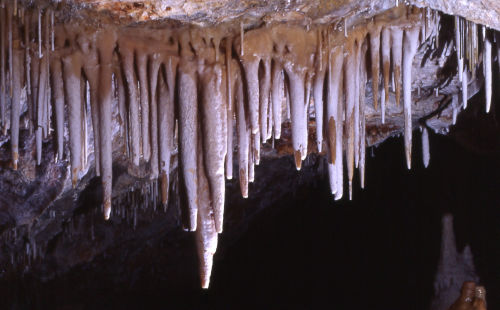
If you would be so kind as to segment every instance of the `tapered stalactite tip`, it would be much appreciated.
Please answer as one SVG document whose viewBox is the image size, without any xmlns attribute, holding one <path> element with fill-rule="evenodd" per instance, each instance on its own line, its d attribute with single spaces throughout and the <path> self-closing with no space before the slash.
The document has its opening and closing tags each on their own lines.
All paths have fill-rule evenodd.
<svg viewBox="0 0 500 310">
<path fill-rule="evenodd" d="M 108 201 L 107 200 L 104 204 L 104 220 L 108 221 L 110 219 L 111 211 L 111 203 Z"/>
<path fill-rule="evenodd" d="M 411 150 L 407 150 L 406 153 L 406 161 L 408 170 L 411 170 Z"/>
<path fill-rule="evenodd" d="M 294 155 L 295 163 L 297 171 L 300 171 L 302 162 L 301 154 L 300 150 L 295 150 Z"/>
</svg>

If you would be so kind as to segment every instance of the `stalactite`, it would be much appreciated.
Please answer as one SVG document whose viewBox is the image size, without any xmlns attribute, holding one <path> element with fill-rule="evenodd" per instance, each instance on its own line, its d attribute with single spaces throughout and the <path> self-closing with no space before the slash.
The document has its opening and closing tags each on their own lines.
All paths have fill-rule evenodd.
<svg viewBox="0 0 500 310">
<path fill-rule="evenodd" d="M 6 6 L 7 14 L 7 27 L 8 49 L 8 55 L 9 77 L 9 97 L 12 98 L 13 84 L 13 29 L 13 16 L 12 7 L 9 5 Z"/>
<path fill-rule="evenodd" d="M 78 42 L 85 58 L 83 64 L 83 69 L 90 88 L 90 109 L 92 124 L 94 143 L 95 170 L 96 176 L 101 176 L 101 144 L 100 131 L 101 133 L 100 124 L 98 94 L 100 79 L 99 81 L 100 66 L 98 57 L 98 53 L 93 44 L 88 38 L 83 36 L 79 38 Z"/>
<path fill-rule="evenodd" d="M 427 168 L 429 164 L 430 159 L 429 140 L 427 128 L 424 126 L 423 125 L 421 138 L 422 142 L 422 155 L 424 167 Z"/>
<path fill-rule="evenodd" d="M 15 48 L 13 56 L 13 68 L 15 68 L 15 71 L 11 73 L 13 76 L 13 92 L 11 110 L 11 144 L 13 165 L 13 169 L 17 171 L 19 156 L 19 126 L 21 99 L 21 93 L 23 74 L 22 58 L 24 53 L 21 49 Z"/>
<path fill-rule="evenodd" d="M 232 43 L 230 39 L 226 37 L 225 48 L 225 66 L 226 70 L 225 74 L 226 88 L 227 116 L 227 152 L 225 168 L 226 178 L 230 181 L 233 177 L 233 143 L 234 121 L 234 104 L 233 97 L 234 99 L 233 89 L 234 89 L 233 85 L 235 73 L 232 63 Z"/>
<path fill-rule="evenodd" d="M 151 156 L 150 140 L 149 129 L 149 91 L 147 73 L 147 54 L 138 51 L 136 62 L 140 87 L 141 122 L 142 144 L 142 153 L 145 161 L 149 161 Z"/>
<path fill-rule="evenodd" d="M 463 109 L 466 109 L 467 107 L 468 95 L 468 74 L 467 69 L 465 66 L 464 69 L 462 81 L 462 101 Z"/>
<path fill-rule="evenodd" d="M 290 92 L 290 101 L 292 136 L 292 145 L 294 152 L 295 162 L 297 170 L 301 170 L 301 162 L 307 157 L 307 144 L 308 140 L 307 129 L 307 107 L 308 105 L 305 101 L 305 72 L 296 70 L 291 63 L 289 66 L 285 65 L 286 72 L 289 78 L 290 86 L 289 90 Z"/>
<path fill-rule="evenodd" d="M 272 66 L 272 93 L 273 115 L 273 119 L 274 139 L 280 139 L 281 135 L 282 115 L 282 108 L 284 96 L 284 79 L 282 65 L 276 60 L 274 60 Z"/>
<path fill-rule="evenodd" d="M 322 152 L 323 136 L 324 131 L 323 126 L 323 105 L 324 107 L 323 98 L 324 92 L 323 88 L 325 79 L 326 67 L 323 63 L 323 56 L 322 58 L 323 50 L 323 40 L 322 31 L 318 29 L 318 44 L 316 69 L 316 73 L 314 77 L 313 92 L 315 111 L 316 133 L 316 140 L 318 152 Z M 279 112 L 281 113 L 281 108 Z M 330 49 L 327 50 L 330 52 Z"/>
<path fill-rule="evenodd" d="M 122 60 L 124 76 L 127 83 L 127 87 L 129 98 L 130 133 L 131 139 L 131 149 L 132 161 L 134 165 L 138 166 L 140 161 L 140 138 L 139 107 L 137 101 L 137 84 L 134 72 L 134 53 L 130 46 L 127 46 L 127 42 L 120 41 L 118 44 Z"/>
<path fill-rule="evenodd" d="M 343 120 L 340 111 L 340 106 L 342 105 L 341 96 L 341 81 L 343 60 L 343 51 L 342 47 L 338 47 L 331 51 L 329 43 L 328 66 L 328 99 L 326 108 L 327 112 L 328 160 L 330 175 L 329 175 L 331 192 L 337 196 L 343 183 L 338 174 L 338 165 L 342 166 L 342 126 Z"/>
<path fill-rule="evenodd" d="M 205 289 L 209 287 L 211 273 L 213 261 L 213 257 L 216 251 L 217 245 L 217 237 L 216 225 L 213 216 L 213 211 L 210 204 L 210 188 L 208 178 L 204 171 L 203 152 L 196 152 L 198 170 L 197 171 L 197 196 L 199 200 L 197 219 L 196 240 L 198 255 L 200 273 L 201 287 Z M 197 148 L 202 149 L 201 135 L 198 136 Z"/>
<path fill-rule="evenodd" d="M 168 198 L 170 178 L 170 164 L 174 146 L 174 108 L 175 71 L 178 62 L 173 63 L 170 57 L 166 65 L 166 73 L 164 78 L 160 70 L 159 79 L 159 90 L 158 113 L 159 134 L 160 156 L 161 185 L 162 193 L 162 203 L 165 207 L 168 202 Z M 153 68 L 153 73 L 155 72 Z M 190 229 L 194 230 L 195 228 Z"/>
<path fill-rule="evenodd" d="M 258 74 L 260 59 L 253 57 L 248 59 L 248 53 L 242 59 L 247 85 L 246 89 L 247 89 L 248 104 L 249 118 L 251 126 L 252 134 L 256 134 L 259 130 L 259 100 L 260 96 Z"/>
<path fill-rule="evenodd" d="M 372 78 L 373 100 L 373 105 L 375 110 L 379 109 L 378 108 L 378 100 L 379 78 L 380 51 L 381 30 L 380 26 L 371 23 L 370 36 L 370 48 L 371 68 Z"/>
<path fill-rule="evenodd" d="M 404 114 L 405 126 L 404 130 L 405 152 L 408 169 L 411 169 L 411 159 L 412 137 L 412 112 L 411 89 L 411 79 L 412 81 L 411 71 L 414 57 L 417 51 L 418 45 L 418 37 L 419 31 L 418 27 L 415 26 L 405 31 L 404 42 L 403 76 L 404 100 Z"/>
<path fill-rule="evenodd" d="M 486 112 L 487 114 L 490 110 L 492 95 L 492 63 L 492 44 L 488 36 L 485 37 L 484 44 L 483 62 L 484 64 L 485 87 L 486 107 Z"/>
<path fill-rule="evenodd" d="M 354 97 L 354 163 L 356 168 L 360 167 L 359 166 L 359 155 L 360 125 L 359 127 L 360 121 L 360 97 L 359 93 L 361 80 L 360 82 L 361 58 L 361 52 L 363 41 L 364 40 L 358 39 L 355 44 L 355 86 L 353 90 L 355 92 Z"/>
<path fill-rule="evenodd" d="M 203 147 L 204 153 L 205 172 L 210 186 L 210 194 L 214 215 L 216 231 L 222 233 L 225 191 L 225 181 L 224 170 L 225 158 L 227 150 L 227 127 L 226 123 L 227 117 L 227 108 L 221 94 L 222 72 L 219 64 L 216 64 L 198 69 L 202 85 L 202 96 L 201 100 L 202 104 Z"/>
<path fill-rule="evenodd" d="M 73 53 L 62 58 L 63 62 L 63 73 L 65 84 L 66 101 L 69 108 L 68 111 L 69 134 L 70 138 L 71 172 L 73 188 L 75 187 L 78 179 L 78 174 L 81 168 L 81 128 L 80 124 L 81 118 L 81 108 L 80 83 L 80 79 L 82 64 L 81 54 L 77 53 Z"/>
<path fill-rule="evenodd" d="M 30 14 L 25 12 L 24 19 L 25 17 L 24 24 L 24 35 L 25 57 L 25 70 L 26 88 L 27 98 L 29 131 L 32 135 L 34 127 L 33 120 L 34 119 L 33 114 L 33 104 L 31 94 L 31 75 L 30 71 L 31 65 L 30 66 L 31 61 L 30 50 Z M 61 88 L 63 87 L 61 83 Z"/>
<path fill-rule="evenodd" d="M 42 58 L 43 54 L 42 53 L 42 9 L 38 7 L 37 9 L 38 23 L 38 29 L 37 27 L 38 34 L 37 38 L 38 42 L 38 57 L 41 58 Z"/>
<path fill-rule="evenodd" d="M 248 198 L 249 169 L 250 143 L 250 134 L 251 130 L 245 108 L 244 94 L 242 77 L 238 66 L 232 66 L 236 72 L 233 76 L 236 77 L 235 85 L 236 91 L 236 121 L 238 140 L 238 151 L 239 173 L 239 178 L 241 194 L 244 198 Z"/>
<path fill-rule="evenodd" d="M 345 60 L 345 67 L 344 71 L 345 87 L 346 95 L 345 93 L 346 102 L 345 121 L 346 149 L 346 161 L 348 175 L 349 195 L 349 199 L 352 200 L 352 183 L 354 171 L 354 154 L 355 150 L 354 137 L 355 124 L 354 119 L 355 93 L 356 63 L 356 55 L 354 52 L 355 47 L 354 41 L 349 41 L 346 46 L 348 54 L 347 58 Z"/>
<path fill-rule="evenodd" d="M 386 89 L 382 88 L 380 97 L 381 99 L 381 123 L 384 124 L 385 124 L 385 114 L 386 102 L 385 98 L 386 98 L 385 94 L 385 90 Z"/>
<path fill-rule="evenodd" d="M 62 72 L 62 68 L 61 61 L 59 57 L 55 57 L 51 59 L 51 78 L 55 108 L 56 120 L 57 147 L 57 157 L 60 161 L 63 159 L 64 145 L 64 94 Z"/>
<path fill-rule="evenodd" d="M 360 63 L 358 64 L 360 72 L 359 75 L 360 84 L 359 87 L 359 149 L 359 164 L 360 186 L 363 190 L 365 186 L 365 163 L 366 141 L 366 125 L 365 106 L 366 108 L 365 99 L 366 97 L 365 90 L 367 79 L 366 64 L 365 62 L 367 49 L 368 47 L 366 41 L 361 48 Z"/>
<path fill-rule="evenodd" d="M 44 110 L 46 103 L 46 90 L 47 81 L 48 77 L 47 66 L 48 57 L 44 56 L 40 59 L 39 64 L 38 90 L 37 95 L 37 120 L 36 137 L 37 159 L 37 165 L 41 164 L 42 151 L 42 147 L 43 129 L 45 128 L 46 124 L 45 125 L 46 120 L 44 117 Z"/>
<path fill-rule="evenodd" d="M 159 106 L 163 100 L 159 104 L 157 94 L 158 74 L 161 63 L 160 54 L 158 53 L 153 53 L 149 58 L 147 72 L 148 72 L 149 90 L 150 94 L 149 98 L 150 100 L 149 104 L 150 110 L 150 128 L 149 128 L 151 139 L 151 156 L 150 160 L 151 172 L 150 179 L 157 179 L 159 175 L 159 155 L 158 153 L 159 147 L 158 137 L 162 135 L 167 135 L 168 131 L 164 131 L 162 127 L 158 127 L 158 116 L 159 112 L 163 107 Z M 168 193 L 166 193 L 161 197 L 166 197 Z M 162 173 L 162 180 L 164 178 Z M 163 193 L 163 186 L 162 188 L 162 195 Z"/>
<path fill-rule="evenodd" d="M 260 105 L 259 109 L 260 123 L 260 132 L 262 143 L 265 143 L 268 139 L 268 131 L 267 124 L 268 126 L 269 108 L 269 100 L 271 81 L 271 59 L 262 59 L 263 75 L 259 82 L 259 87 Z"/>
<path fill-rule="evenodd" d="M 252 145 L 253 151 L 252 151 L 254 163 L 257 167 L 260 163 L 260 140 L 261 142 L 260 136 L 260 132 L 255 133 L 257 134 L 252 134 L 252 141 L 253 141 Z"/>
<path fill-rule="evenodd" d="M 249 150 L 248 167 L 248 180 L 250 183 L 254 183 L 255 171 L 255 150 L 254 148 L 256 137 L 250 134 L 249 138 L 248 138 L 250 142 Z"/>
<path fill-rule="evenodd" d="M 44 98 L 44 122 L 45 126 L 43 131 L 45 140 L 50 134 L 51 108 L 51 93 L 52 91 L 50 87 L 50 42 L 49 19 L 49 11 L 47 10 L 44 17 L 45 29 L 45 35 L 44 33 L 45 41 L 45 57 L 47 57 L 46 68 L 46 90 Z"/>
<path fill-rule="evenodd" d="M 456 16 L 455 15 L 454 21 L 455 19 L 455 45 L 457 56 L 458 65 L 458 69 L 459 81 L 462 81 L 463 66 L 463 62 L 464 62 L 462 53 L 463 53 L 461 46 L 462 46 L 462 41 L 461 24 L 460 26 L 461 21 L 460 17 Z"/>
<path fill-rule="evenodd" d="M 115 47 L 116 37 L 116 33 L 112 31 L 104 31 L 99 34 L 98 40 L 99 58 L 100 61 L 98 97 L 100 118 L 100 127 L 101 161 L 103 193 L 104 215 L 104 219 L 107 220 L 110 218 L 111 210 L 112 188 L 112 110 L 112 69 L 111 64 L 113 51 Z"/>
<path fill-rule="evenodd" d="M 400 103 L 401 91 L 401 70 L 402 54 L 403 46 L 402 48 L 403 40 L 403 30 L 398 27 L 392 27 L 391 30 L 391 49 L 393 64 L 393 75 L 395 86 L 396 105 L 399 107 Z"/>
<path fill-rule="evenodd" d="M 182 36 L 181 41 L 182 51 L 186 54 L 181 54 L 178 73 L 178 86 L 179 102 L 178 106 L 179 112 L 179 151 L 181 162 L 181 168 L 184 185 L 186 193 L 189 212 L 189 230 L 194 231 L 197 225 L 198 201 L 198 197 L 197 186 L 198 182 L 197 161 L 197 154 L 202 152 L 197 152 L 198 130 L 198 103 L 195 64 L 191 57 L 190 50 L 188 49 L 189 43 L 187 36 Z"/>
<path fill-rule="evenodd" d="M 458 94 L 456 94 L 452 96 L 452 125 L 456 125 L 456 122 L 458 114 Z"/>
<path fill-rule="evenodd" d="M 81 143 L 82 152 L 81 159 L 81 169 L 84 170 L 86 169 L 88 162 L 88 158 L 89 152 L 88 148 L 89 142 L 88 135 L 89 137 L 89 131 L 87 123 L 88 116 L 87 115 L 91 108 L 90 97 L 90 86 L 89 82 L 85 80 L 83 74 L 80 79 L 80 88 L 81 92 L 80 94 L 82 103 L 81 108 L 82 117 L 81 122 L 82 133 L 83 137 Z M 96 157 L 95 160 L 100 162 L 100 157 Z M 100 145 L 97 146 L 100 148 Z"/>
<path fill-rule="evenodd" d="M 384 27 L 382 31 L 381 40 L 381 45 L 383 69 L 384 88 L 383 93 L 384 91 L 384 102 L 387 104 L 389 101 L 389 89 L 390 67 L 390 61 L 391 39 L 391 32 L 388 27 Z M 385 114 L 385 108 L 383 107 L 381 112 Z"/>
<path fill-rule="evenodd" d="M 129 139 L 128 124 L 128 116 L 126 104 L 126 100 L 125 87 L 121 67 L 117 64 L 119 64 L 119 60 L 116 54 L 114 54 L 114 58 L 113 60 L 114 66 L 115 88 L 119 111 L 119 118 L 120 132 L 121 136 L 125 139 L 124 147 L 125 149 L 124 153 L 130 157 Z"/>
</svg>

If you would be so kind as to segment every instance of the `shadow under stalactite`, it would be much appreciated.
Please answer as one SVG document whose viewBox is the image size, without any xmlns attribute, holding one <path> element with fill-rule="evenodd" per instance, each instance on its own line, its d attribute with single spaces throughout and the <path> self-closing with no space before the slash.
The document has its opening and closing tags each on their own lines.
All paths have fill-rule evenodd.
<svg viewBox="0 0 500 310">
<path fill-rule="evenodd" d="M 329 192 L 327 173 L 323 160 L 311 155 L 300 172 L 295 171 L 292 157 L 264 160 L 256 170 L 256 185 L 250 185 L 250 199 L 242 200 L 237 182 L 228 182 L 225 231 L 220 237 L 210 289 L 202 290 L 198 287 L 194 235 L 181 231 L 177 208 L 170 208 L 164 218 L 139 227 L 137 240 L 115 245 L 89 263 L 84 263 L 43 282 L 33 274 L 4 278 L 0 283 L 1 304 L 7 309 L 102 309 L 147 309 L 160 305 L 173 309 L 303 309 L 316 308 L 326 304 L 335 309 L 427 309 L 433 297 L 433 284 L 439 257 L 441 234 L 441 216 L 450 211 L 455 218 L 455 230 L 459 252 L 467 243 L 471 245 L 477 271 L 488 292 L 489 309 L 500 309 L 500 207 L 500 157 L 497 146 L 491 143 L 499 140 L 498 107 L 488 115 L 484 114 L 484 98 L 481 93 L 470 100 L 468 110 L 460 115 L 458 123 L 447 137 L 430 134 L 431 161 L 428 169 L 422 167 L 419 134 L 414 141 L 414 168 L 409 172 L 404 165 L 403 138 L 391 138 L 378 147 L 367 150 L 366 189 L 362 190 L 354 185 L 353 202 L 345 199 L 335 202 Z M 174 223 L 178 224 L 177 229 L 157 228 Z M 148 231 L 163 231 L 157 236 L 148 236 Z M 500 102 L 498 94 L 493 102 Z"/>
</svg>

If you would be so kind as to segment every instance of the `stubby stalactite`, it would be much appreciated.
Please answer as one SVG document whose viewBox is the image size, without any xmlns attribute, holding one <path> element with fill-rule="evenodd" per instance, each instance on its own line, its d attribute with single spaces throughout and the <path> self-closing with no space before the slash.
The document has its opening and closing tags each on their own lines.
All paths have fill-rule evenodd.
<svg viewBox="0 0 500 310">
<path fill-rule="evenodd" d="M 51 7 L 24 7 L 3 1 L 0 10 L 0 124 L 4 132 L 10 131 L 13 169 L 23 164 L 19 155 L 20 116 L 25 113 L 29 131 L 35 134 L 37 163 L 41 163 L 43 141 L 54 136 L 57 146 L 56 157 L 61 161 L 68 159 L 73 187 L 77 185 L 93 152 L 96 175 L 102 179 L 104 219 L 112 217 L 113 157 L 113 115 L 117 106 L 119 134 L 132 167 L 147 169 L 150 178 L 160 182 L 161 202 L 166 206 L 168 201 L 172 157 L 178 147 L 180 183 L 183 187 L 187 212 L 185 228 L 196 233 L 202 287 L 208 288 L 218 233 L 222 233 L 225 198 L 225 179 L 233 179 L 233 155 L 238 164 L 237 174 L 242 196 L 249 197 L 249 183 L 254 181 L 255 166 L 259 164 L 261 144 L 282 138 L 282 124 L 290 122 L 292 152 L 298 171 L 310 151 L 326 152 L 331 193 L 336 200 L 344 196 L 344 184 L 348 184 L 351 200 L 355 168 L 359 169 L 361 187 L 365 186 L 366 117 L 369 108 L 379 114 L 383 125 L 391 94 L 398 107 L 402 91 L 403 103 L 406 166 L 411 167 L 412 130 L 416 125 L 412 112 L 412 70 L 415 54 L 425 42 L 435 44 L 440 20 L 439 12 L 401 5 L 363 23 L 349 24 L 346 19 L 306 27 L 279 23 L 246 30 L 243 23 L 218 26 L 207 29 L 194 26 L 180 26 L 167 29 L 143 29 L 131 27 L 81 28 L 56 18 Z M 482 62 L 486 88 L 486 111 L 491 107 L 493 33 L 483 28 L 481 37 L 476 25 L 457 17 L 455 36 L 459 75 L 462 87 L 462 107 L 466 108 L 468 82 L 476 76 L 476 65 Z M 424 164 L 429 164 L 428 132 L 424 126 L 422 133 Z M 315 146 L 309 143 L 309 122 L 315 119 Z M 64 153 L 64 130 L 69 130 L 69 154 Z M 366 85 L 372 86 L 372 101 L 366 100 Z M 86 124 L 90 116 L 92 138 Z M 478 56 L 479 45 L 483 47 L 482 60 Z M 51 123 L 52 110 L 55 116 L 55 127 Z M 460 106 L 458 96 L 453 104 Z M 16 10 L 23 10 L 23 14 L 15 14 Z"/>
</svg>

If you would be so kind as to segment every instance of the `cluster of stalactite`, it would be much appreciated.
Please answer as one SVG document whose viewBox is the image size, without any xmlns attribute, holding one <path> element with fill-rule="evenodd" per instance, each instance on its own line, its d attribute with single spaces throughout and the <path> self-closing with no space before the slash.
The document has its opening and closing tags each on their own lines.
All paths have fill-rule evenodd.
<svg viewBox="0 0 500 310">
<path fill-rule="evenodd" d="M 42 142 L 55 134 L 57 148 L 56 161 L 69 157 L 72 182 L 75 187 L 88 162 L 92 140 L 96 174 L 102 178 L 104 218 L 111 216 L 113 134 L 123 139 L 131 164 L 137 167 L 145 164 L 152 180 L 158 180 L 160 200 L 167 205 L 172 153 L 179 151 L 179 176 L 189 212 L 187 230 L 196 231 L 202 288 L 208 287 L 217 238 L 223 227 L 225 180 L 233 178 L 233 153 L 237 155 L 239 181 L 243 197 L 248 197 L 248 184 L 254 181 L 254 167 L 259 164 L 261 144 L 280 137 L 282 122 L 290 120 L 295 163 L 298 170 L 308 153 L 308 123 L 315 119 L 317 150 L 327 154 L 331 191 L 337 200 L 343 196 L 344 183 L 343 166 L 347 167 L 347 178 L 350 197 L 355 167 L 360 169 L 360 185 L 364 187 L 365 151 L 365 106 L 372 104 L 384 123 L 386 106 L 389 102 L 390 83 L 399 107 L 401 95 L 403 99 L 405 150 L 408 169 L 411 165 L 412 131 L 412 62 L 422 42 L 437 42 L 440 20 L 439 12 L 401 5 L 362 23 L 349 24 L 345 18 L 329 24 L 307 27 L 282 24 L 274 24 L 245 31 L 244 25 L 203 28 L 184 26 L 175 29 L 107 26 L 100 28 L 87 28 L 70 22 L 57 22 L 50 7 L 23 7 L 3 1 L 0 10 L 0 81 L 1 125 L 5 134 L 10 130 L 13 168 L 17 170 L 19 163 L 19 132 L 21 118 L 28 131 L 35 134 L 37 164 L 42 160 Z M 477 41 L 479 37 L 477 28 L 467 27 L 467 36 L 463 35 L 464 20 L 457 20 L 457 51 L 463 88 L 467 93 L 467 76 L 473 73 L 478 62 Z M 484 61 L 487 95 L 491 99 L 491 42 L 483 30 Z M 373 101 L 366 102 L 365 87 L 371 78 Z M 69 154 L 64 154 L 65 122 L 69 130 Z M 113 133 L 113 109 L 116 105 L 119 133 Z M 423 146 L 427 155 L 423 157 L 428 165 L 428 142 L 426 138 Z M 87 128 L 87 118 L 91 119 L 91 128 Z M 464 58 L 470 67 L 463 68 Z"/>
</svg>

